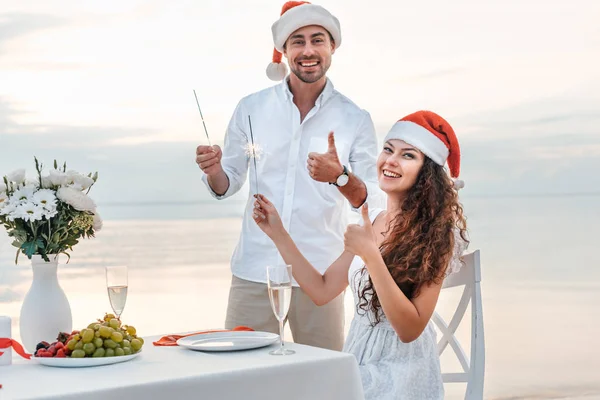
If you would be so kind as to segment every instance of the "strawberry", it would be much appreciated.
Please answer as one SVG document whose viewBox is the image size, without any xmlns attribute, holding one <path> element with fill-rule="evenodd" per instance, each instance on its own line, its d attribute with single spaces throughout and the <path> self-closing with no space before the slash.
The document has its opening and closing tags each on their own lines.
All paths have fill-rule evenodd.
<svg viewBox="0 0 600 400">
<path fill-rule="evenodd" d="M 64 348 L 63 350 L 62 348 L 58 350 L 55 356 L 57 358 L 65 358 L 66 356 L 65 351 L 64 353 Z"/>
<path fill-rule="evenodd" d="M 63 342 L 58 342 L 55 346 L 55 347 L 57 351 L 61 349 L 64 349 L 65 345 L 64 346 Z"/>
</svg>

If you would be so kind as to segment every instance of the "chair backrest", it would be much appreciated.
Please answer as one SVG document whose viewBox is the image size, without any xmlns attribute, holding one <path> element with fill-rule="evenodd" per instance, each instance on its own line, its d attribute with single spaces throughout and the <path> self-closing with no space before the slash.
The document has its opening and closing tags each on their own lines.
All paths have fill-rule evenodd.
<svg viewBox="0 0 600 400">
<path fill-rule="evenodd" d="M 476 399 L 483 399 L 484 374 L 485 366 L 485 348 L 482 304 L 480 283 L 481 279 L 480 262 L 480 250 L 463 255 L 464 264 L 459 272 L 447 276 L 443 284 L 443 289 L 460 286 L 465 286 L 456 310 L 448 324 L 436 311 L 431 318 L 440 330 L 442 335 L 438 343 L 438 352 L 440 356 L 450 346 L 458 359 L 463 371 L 456 373 L 442 373 L 443 382 L 467 382 L 465 399 L 469 400 Z M 463 349 L 455 335 L 456 331 L 462 320 L 469 303 L 471 303 L 471 343 L 470 360 L 468 360 Z"/>
</svg>

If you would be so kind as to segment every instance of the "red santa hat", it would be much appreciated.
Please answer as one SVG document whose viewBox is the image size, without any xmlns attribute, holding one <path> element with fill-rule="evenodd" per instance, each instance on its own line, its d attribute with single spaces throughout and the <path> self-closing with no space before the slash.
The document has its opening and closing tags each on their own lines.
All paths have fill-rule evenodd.
<svg viewBox="0 0 600 400">
<path fill-rule="evenodd" d="M 329 32 L 334 40 L 336 49 L 341 45 L 341 29 L 339 20 L 323 7 L 303 1 L 288 1 L 283 5 L 280 18 L 271 26 L 274 45 L 272 61 L 268 66 L 266 71 L 267 75 L 271 80 L 278 81 L 282 80 L 287 74 L 287 67 L 282 61 L 283 48 L 287 40 L 292 33 L 301 28 L 306 26 L 315 25 L 321 26 Z"/>
<path fill-rule="evenodd" d="M 460 171 L 460 147 L 455 132 L 449 123 L 436 113 L 429 111 L 419 111 L 406 116 L 394 124 L 385 138 L 385 142 L 391 139 L 399 139 L 417 148 L 436 163 L 442 166 L 447 162 L 450 172 L 452 178 L 458 178 Z M 462 180 L 454 179 L 454 185 L 457 190 L 465 186 Z"/>
</svg>

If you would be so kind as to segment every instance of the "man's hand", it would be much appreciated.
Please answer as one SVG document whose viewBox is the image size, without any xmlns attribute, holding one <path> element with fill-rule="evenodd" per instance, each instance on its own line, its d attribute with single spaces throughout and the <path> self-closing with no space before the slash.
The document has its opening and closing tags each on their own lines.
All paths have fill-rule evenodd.
<svg viewBox="0 0 600 400">
<path fill-rule="evenodd" d="M 205 174 L 209 176 L 214 175 L 222 171 L 221 160 L 222 156 L 222 152 L 219 146 L 215 145 L 211 147 L 212 146 L 204 146 L 202 145 L 197 147 L 196 154 L 196 162 Z"/>
<path fill-rule="evenodd" d="M 334 183 L 343 172 L 343 167 L 340 163 L 335 145 L 334 137 L 334 133 L 330 131 L 328 138 L 328 148 L 326 153 L 317 153 L 313 152 L 309 153 L 307 163 L 307 168 L 311 177 L 315 180 L 321 182 Z"/>
</svg>

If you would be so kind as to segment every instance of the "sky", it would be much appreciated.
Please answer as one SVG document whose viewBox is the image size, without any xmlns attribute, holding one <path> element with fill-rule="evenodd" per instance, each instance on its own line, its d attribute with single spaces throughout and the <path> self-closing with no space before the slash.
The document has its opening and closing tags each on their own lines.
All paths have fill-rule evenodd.
<svg viewBox="0 0 600 400">
<path fill-rule="evenodd" d="M 207 143 L 193 93 L 196 89 L 212 143 L 220 143 L 235 106 L 242 97 L 274 84 L 264 73 L 273 51 L 270 26 L 278 17 L 283 2 L 227 0 L 214 1 L 154 0 L 87 1 L 55 0 L 0 1 L 0 176 L 20 167 L 32 174 L 34 155 L 50 166 L 54 158 L 81 172 L 98 171 L 100 178 L 91 195 L 99 204 L 209 200 L 194 161 L 196 145 Z M 326 0 L 319 2 L 341 20 L 342 44 L 334 55 L 328 75 L 336 88 L 372 115 L 380 139 L 398 118 L 420 109 L 430 109 L 445 117 L 453 126 L 461 142 L 463 191 L 468 196 L 511 196 L 600 192 L 600 77 L 600 2 L 595 0 L 551 1 L 518 0 L 397 2 L 393 1 Z"/>
</svg>

